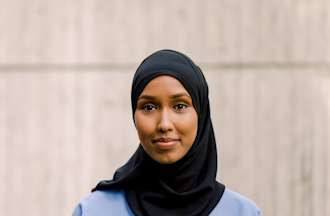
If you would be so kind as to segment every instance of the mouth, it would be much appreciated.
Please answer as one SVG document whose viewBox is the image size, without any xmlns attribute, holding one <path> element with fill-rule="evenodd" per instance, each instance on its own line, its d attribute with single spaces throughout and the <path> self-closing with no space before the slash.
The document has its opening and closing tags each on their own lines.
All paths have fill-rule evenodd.
<svg viewBox="0 0 330 216">
<path fill-rule="evenodd" d="M 152 143 L 156 145 L 158 148 L 166 150 L 166 149 L 170 149 L 174 147 L 180 140 L 181 139 L 167 138 L 160 138 L 152 140 Z"/>
</svg>

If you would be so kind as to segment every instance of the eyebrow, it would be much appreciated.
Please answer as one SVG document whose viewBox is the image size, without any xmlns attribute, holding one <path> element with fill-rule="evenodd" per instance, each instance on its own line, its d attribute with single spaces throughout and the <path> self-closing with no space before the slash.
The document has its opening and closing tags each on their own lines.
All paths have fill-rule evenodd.
<svg viewBox="0 0 330 216">
<path fill-rule="evenodd" d="M 175 94 L 170 97 L 173 99 L 175 99 L 183 97 L 187 97 L 191 98 L 190 95 L 189 95 L 186 93 L 177 93 L 179 94 Z M 138 99 L 138 100 L 140 99 L 153 100 L 157 98 L 155 96 L 147 95 L 141 95 Z"/>
</svg>

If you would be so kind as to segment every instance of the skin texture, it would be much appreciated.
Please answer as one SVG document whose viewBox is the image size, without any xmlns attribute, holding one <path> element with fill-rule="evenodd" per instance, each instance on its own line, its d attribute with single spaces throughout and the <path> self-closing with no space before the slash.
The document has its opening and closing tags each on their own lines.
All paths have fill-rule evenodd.
<svg viewBox="0 0 330 216">
<path fill-rule="evenodd" d="M 163 75 L 155 78 L 148 83 L 139 97 L 137 103 L 137 108 L 134 114 L 135 123 L 140 141 L 144 149 L 149 156 L 156 161 L 162 164 L 171 164 L 181 159 L 189 150 L 193 144 L 197 133 L 198 121 L 197 113 L 193 106 L 192 100 L 188 92 L 178 80 L 170 76 Z"/>
</svg>

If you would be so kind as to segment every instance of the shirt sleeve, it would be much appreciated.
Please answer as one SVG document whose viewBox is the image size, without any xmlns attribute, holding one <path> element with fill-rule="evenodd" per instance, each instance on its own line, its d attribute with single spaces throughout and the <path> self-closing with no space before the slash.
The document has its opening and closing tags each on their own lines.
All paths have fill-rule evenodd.
<svg viewBox="0 0 330 216">
<path fill-rule="evenodd" d="M 80 203 L 75 209 L 72 215 L 73 216 L 82 216 L 82 209 Z"/>
<path fill-rule="evenodd" d="M 258 209 L 257 210 L 256 216 L 263 216 L 261 211 L 262 210 Z"/>
</svg>

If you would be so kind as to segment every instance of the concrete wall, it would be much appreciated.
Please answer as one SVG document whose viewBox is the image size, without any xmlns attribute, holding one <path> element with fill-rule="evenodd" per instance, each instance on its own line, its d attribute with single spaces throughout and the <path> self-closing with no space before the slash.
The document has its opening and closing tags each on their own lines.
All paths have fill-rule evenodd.
<svg viewBox="0 0 330 216">
<path fill-rule="evenodd" d="M 101 179 L 109 179 L 117 167 L 124 163 L 137 147 L 138 140 L 131 117 L 129 94 L 131 79 L 135 69 L 144 57 L 157 49 L 170 48 L 185 52 L 201 65 L 209 82 L 212 113 L 218 143 L 219 165 L 218 179 L 229 187 L 242 193 L 254 200 L 267 216 L 287 216 L 330 215 L 330 148 L 329 144 L 330 124 L 330 2 L 326 0 L 259 1 L 255 0 L 157 1 L 99 0 L 87 1 L 59 0 L 9 1 L 1 0 L 0 17 L 0 192 L 0 214 L 9 216 L 70 215 L 75 205 Z"/>
</svg>

